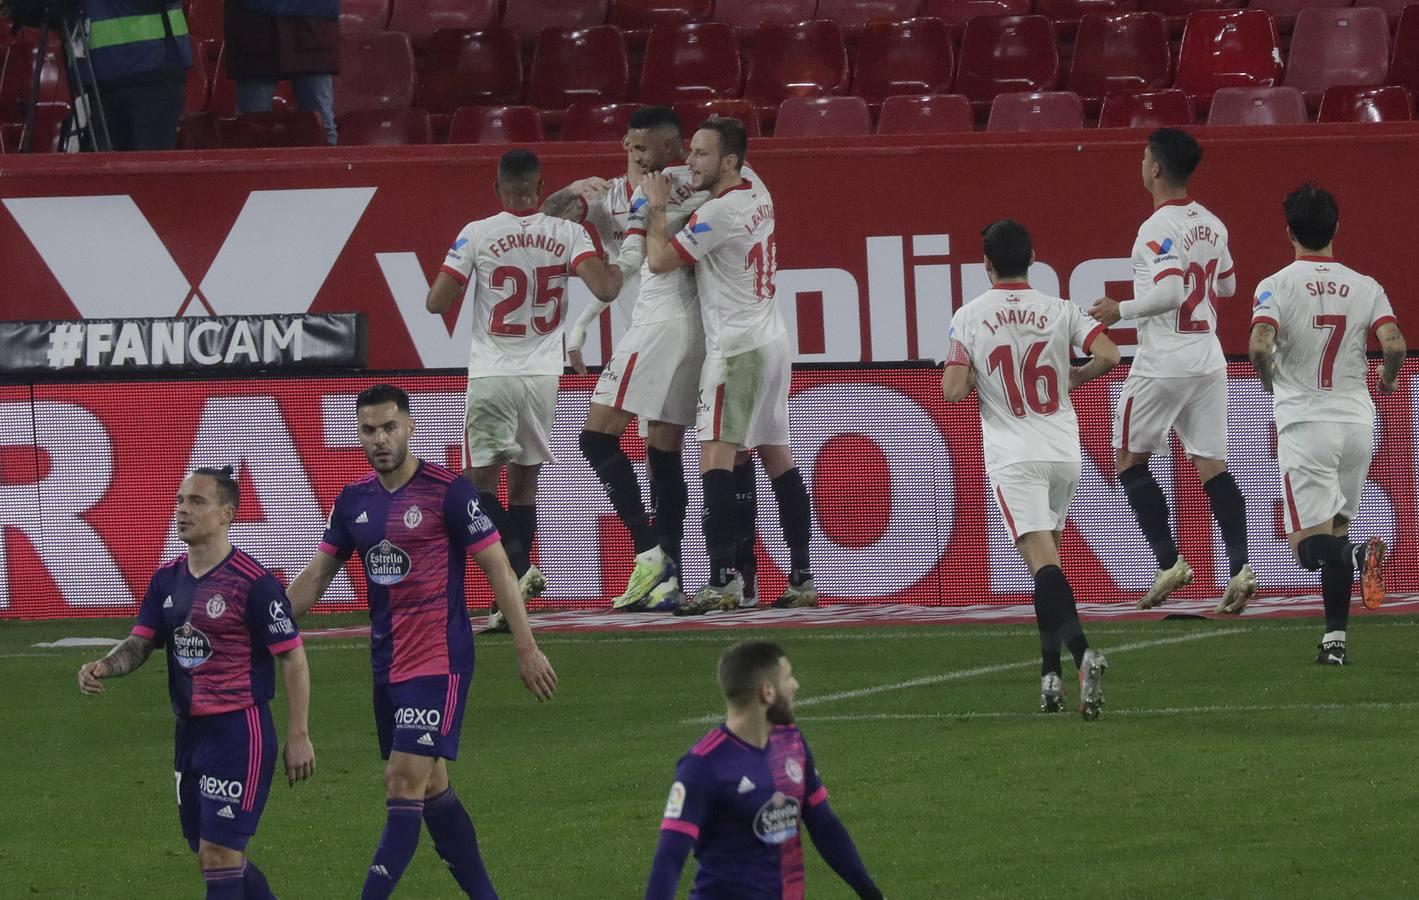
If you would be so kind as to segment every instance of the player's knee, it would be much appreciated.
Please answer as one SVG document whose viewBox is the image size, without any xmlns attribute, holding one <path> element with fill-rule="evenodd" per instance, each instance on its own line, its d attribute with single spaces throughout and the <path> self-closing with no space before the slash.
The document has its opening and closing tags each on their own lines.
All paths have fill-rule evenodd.
<svg viewBox="0 0 1419 900">
<path fill-rule="evenodd" d="M 201 869 L 205 871 L 213 869 L 232 868 L 241 865 L 243 858 L 243 852 L 227 847 L 203 841 L 199 845 L 197 851 L 198 862 Z"/>
<path fill-rule="evenodd" d="M 598 467 L 617 453 L 620 448 L 619 438 L 615 435 L 597 431 L 583 430 L 579 437 L 579 447 L 583 456 L 594 469 Z"/>
<path fill-rule="evenodd" d="M 422 798 L 428 781 L 428 772 L 416 771 L 413 767 L 397 764 L 392 760 L 385 768 L 384 775 L 387 796 L 391 798 Z"/>
</svg>

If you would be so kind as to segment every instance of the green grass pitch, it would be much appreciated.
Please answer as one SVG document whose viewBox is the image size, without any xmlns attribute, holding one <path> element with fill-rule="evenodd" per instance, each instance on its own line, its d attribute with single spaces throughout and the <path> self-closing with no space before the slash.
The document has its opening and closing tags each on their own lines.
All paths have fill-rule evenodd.
<svg viewBox="0 0 1419 900">
<path fill-rule="evenodd" d="M 1351 623 L 1349 668 L 1321 668 L 1311 663 L 1322 627 L 1313 620 L 1095 624 L 1090 638 L 1110 656 L 1104 715 L 1097 723 L 1036 713 L 1038 677 L 1034 628 L 986 626 L 755 632 L 784 642 L 802 682 L 798 716 L 832 797 L 878 883 L 892 899 L 959 897 L 1419 897 L 1416 658 L 1419 618 L 1375 617 Z M 518 683 L 507 638 L 483 638 L 453 781 L 477 824 L 486 861 L 503 898 L 548 900 L 640 897 L 675 761 L 721 707 L 711 672 L 717 655 L 736 634 L 546 635 L 541 639 L 562 680 L 556 702 L 539 707 Z M 100 650 L 34 650 L 33 643 L 68 636 L 122 636 L 126 622 L 0 623 L 5 763 L 0 769 L 0 897 L 169 898 L 201 896 L 202 883 L 177 827 L 171 769 L 171 718 L 160 656 L 95 699 L 79 695 L 75 670 Z M 319 764 L 314 781 L 289 789 L 280 773 L 250 853 L 284 899 L 356 897 L 383 821 L 383 789 L 370 709 L 369 657 L 360 641 L 308 641 L 313 681 L 312 731 Z M 397 896 L 427 898 L 459 896 L 426 835 Z M 807 853 L 810 898 L 850 896 L 811 849 Z M 278 695 L 274 715 L 284 733 L 284 708 Z"/>
</svg>

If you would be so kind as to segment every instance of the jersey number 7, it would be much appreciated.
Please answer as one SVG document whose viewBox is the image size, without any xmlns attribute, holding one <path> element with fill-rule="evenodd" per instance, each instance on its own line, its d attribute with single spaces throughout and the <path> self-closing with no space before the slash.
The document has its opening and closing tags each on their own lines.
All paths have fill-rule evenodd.
<svg viewBox="0 0 1419 900">
<path fill-rule="evenodd" d="M 501 291 L 511 286 L 511 293 L 493 307 L 488 329 L 491 335 L 517 337 L 527 335 L 527 326 L 520 322 L 509 322 L 506 318 L 524 305 L 528 298 L 529 279 L 526 270 L 513 266 L 500 266 L 492 272 L 489 283 L 492 290 Z M 542 266 L 535 270 L 536 286 L 531 324 L 539 334 L 549 334 L 557 328 L 561 321 L 563 313 L 562 303 L 565 292 L 564 280 L 567 276 L 567 265 Z M 563 283 L 552 283 L 561 279 Z"/>
</svg>

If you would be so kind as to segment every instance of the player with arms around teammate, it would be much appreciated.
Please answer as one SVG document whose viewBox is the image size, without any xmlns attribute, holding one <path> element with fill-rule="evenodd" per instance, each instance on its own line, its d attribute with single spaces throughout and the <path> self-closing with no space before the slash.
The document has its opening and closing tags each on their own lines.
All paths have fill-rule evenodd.
<svg viewBox="0 0 1419 900">
<path fill-rule="evenodd" d="M 1034 602 L 1042 652 L 1041 711 L 1060 712 L 1067 705 L 1061 678 L 1061 645 L 1068 647 L 1079 670 L 1079 710 L 1086 720 L 1096 719 L 1102 705 L 1101 677 L 1108 664 L 1103 655 L 1090 648 L 1077 614 L 1074 595 L 1061 566 L 1059 548 L 1068 510 L 1080 479 L 1081 459 L 1077 418 L 1068 392 L 1110 370 L 1119 363 L 1119 352 L 1100 324 L 1095 323 L 1074 304 L 1030 289 L 1025 277 L 1034 258 L 1030 237 L 1024 226 L 1006 218 L 983 231 L 986 270 L 994 288 L 959 309 L 953 317 L 949 353 L 943 376 L 943 393 L 949 403 L 965 399 L 973 388 L 978 393 L 987 469 L 997 505 L 1021 557 L 1034 577 Z M 1093 359 L 1080 368 L 1071 368 L 1071 346 L 1077 346 Z"/>
<path fill-rule="evenodd" d="M 710 560 L 710 583 L 675 611 L 679 614 L 699 614 L 714 609 L 736 609 L 744 600 L 744 581 L 735 571 L 736 544 L 740 537 L 734 468 L 748 459 L 743 451 L 756 450 L 772 483 L 791 563 L 787 587 L 775 606 L 814 606 L 818 599 L 810 568 L 811 512 L 809 496 L 790 449 L 788 410 L 792 349 L 774 295 L 776 252 L 773 199 L 762 182 L 743 173 L 748 138 L 739 119 L 717 117 L 707 120 L 694 135 L 688 160 L 692 188 L 710 195 L 673 238 L 667 231 L 667 211 L 672 200 L 672 184 L 664 174 L 647 176 L 642 188 L 647 199 L 646 250 L 650 271 L 658 274 L 693 265 L 706 342 L 706 355 L 700 378 L 696 430 L 701 452 L 705 539 Z"/>
<path fill-rule="evenodd" d="M 761 900 L 802 900 L 805 890 L 801 828 L 806 825 L 813 843 L 829 866 L 862 898 L 882 898 L 847 831 L 828 805 L 828 794 L 819 777 L 811 751 L 794 722 L 793 704 L 799 685 L 783 648 L 769 641 L 746 641 L 731 646 L 720 658 L 717 677 L 727 703 L 726 720 L 698 741 L 679 762 L 662 820 L 659 840 L 645 894 L 646 900 L 673 899 L 686 858 L 693 848 L 699 866 L 690 895 L 693 900 L 729 897 Z"/>
<path fill-rule="evenodd" d="M 599 300 L 612 301 L 622 289 L 622 273 L 607 264 L 593 236 L 579 224 L 542 214 L 537 209 L 542 187 L 539 158 L 527 150 L 509 150 L 499 161 L 496 190 L 504 210 L 497 215 L 466 225 L 449 251 L 425 301 L 431 313 L 443 314 L 466 287 L 474 310 L 466 414 L 465 464 L 480 493 L 481 505 L 500 533 L 524 599 L 542 594 L 546 579 L 529 561 L 536 530 L 536 495 L 540 466 L 553 459 L 550 442 L 563 359 L 562 328 L 567 277 L 575 273 Z M 504 467 L 507 471 L 508 506 L 505 511 L 496 494 Z M 495 610 L 491 627 L 507 627 Z"/>
<path fill-rule="evenodd" d="M 274 693 L 273 656 L 280 659 L 288 706 L 287 740 L 283 756 L 291 785 L 314 774 L 315 757 L 308 730 L 309 671 L 301 640 L 280 582 L 250 557 L 232 546 L 227 535 L 239 504 L 239 489 L 230 467 L 197 469 L 182 482 L 177 496 L 176 531 L 189 550 L 157 571 L 148 586 L 131 634 L 103 658 L 80 668 L 79 688 L 90 696 L 104 692 L 102 680 L 128 674 L 143 665 L 157 646 L 167 648 L 169 693 L 175 716 L 175 775 L 182 832 L 202 868 L 208 900 L 275 897 L 261 871 L 245 857 L 245 848 L 256 829 L 269 792 L 276 756 L 277 737 L 268 704 Z"/>
<path fill-rule="evenodd" d="M 465 599 L 466 556 L 470 556 L 483 571 L 511 627 L 521 680 L 540 701 L 553 697 L 557 677 L 531 634 L 515 578 L 493 525 L 479 506 L 478 492 L 469 481 L 440 466 L 420 461 L 408 451 L 414 425 L 405 391 L 390 385 L 375 385 L 356 398 L 359 438 L 373 473 L 345 487 L 337 497 L 318 553 L 288 588 L 297 617 L 305 614 L 320 598 L 345 560 L 358 550 L 365 574 L 371 623 L 374 710 L 381 755 L 386 760 L 387 820 L 361 894 L 364 899 L 389 897 L 414 854 L 422 826 L 427 826 L 439 856 L 447 863 L 456 882 L 472 898 L 496 897 L 480 855 L 474 825 L 449 783 L 447 762 L 456 759 L 475 655 Z"/>
<path fill-rule="evenodd" d="M 1283 476 L 1285 514 L 1291 546 L 1303 568 L 1320 571 L 1326 625 L 1316 662 L 1328 665 L 1346 664 L 1346 630 L 1355 571 L 1361 571 L 1363 603 L 1377 609 L 1384 597 L 1382 567 L 1387 547 L 1377 536 L 1360 546 L 1349 544 L 1349 525 L 1358 511 L 1371 460 L 1375 410 L 1367 386 L 1367 336 L 1374 332 L 1384 355 L 1378 386 L 1382 394 L 1394 393 L 1407 348 L 1385 292 L 1377 282 L 1335 260 L 1332 243 L 1338 226 L 1338 206 L 1330 193 L 1309 183 L 1285 196 L 1284 211 L 1296 261 L 1257 285 L 1249 352 L 1265 389 L 1274 394 L 1278 462 Z"/>
<path fill-rule="evenodd" d="M 1143 155 L 1141 180 L 1154 199 L 1155 213 L 1141 226 L 1133 248 L 1134 299 L 1121 303 L 1100 298 L 1089 311 L 1096 320 L 1109 326 L 1126 317 L 1137 321 L 1138 347 L 1115 414 L 1113 443 L 1119 480 L 1160 568 L 1150 589 L 1138 602 L 1139 609 L 1155 608 L 1192 579 L 1192 570 L 1179 553 L 1170 525 L 1168 502 L 1148 466 L 1152 454 L 1167 451 L 1169 431 L 1175 429 L 1203 485 L 1225 544 L 1231 575 L 1215 612 L 1240 614 L 1257 590 L 1257 579 L 1248 563 L 1245 501 L 1236 482 L 1226 467 L 1227 437 L 1226 361 L 1216 334 L 1216 298 L 1234 295 L 1235 280 L 1225 227 L 1209 210 L 1189 198 L 1187 184 L 1203 155 L 1195 139 L 1179 129 L 1163 128 L 1151 134 Z"/>
</svg>

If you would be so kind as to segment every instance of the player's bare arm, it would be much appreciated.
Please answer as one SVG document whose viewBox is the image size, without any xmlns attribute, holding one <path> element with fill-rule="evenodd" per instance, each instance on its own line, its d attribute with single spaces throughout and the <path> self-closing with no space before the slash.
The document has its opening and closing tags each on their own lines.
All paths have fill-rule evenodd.
<svg viewBox="0 0 1419 900">
<path fill-rule="evenodd" d="M 948 364 L 944 371 L 942 381 L 942 388 L 945 401 L 953 403 L 958 402 L 969 396 L 975 388 L 975 376 L 974 369 L 968 365 L 954 364 Z"/>
<path fill-rule="evenodd" d="M 585 208 L 581 199 L 603 193 L 610 189 L 610 181 L 595 176 L 575 181 L 546 198 L 540 210 L 544 215 L 578 222 L 582 220 Z"/>
<path fill-rule="evenodd" d="M 315 605 L 326 591 L 341 567 L 339 560 L 323 551 L 318 551 L 313 559 L 291 583 L 286 591 L 292 606 L 294 618 L 299 619 Z"/>
<path fill-rule="evenodd" d="M 602 256 L 588 256 L 576 266 L 575 273 L 586 285 L 596 299 L 604 303 L 613 302 L 625 283 L 620 269 L 607 263 Z"/>
<path fill-rule="evenodd" d="M 313 776 L 316 764 L 314 748 L 309 735 L 309 705 L 310 683 L 308 662 L 303 646 L 298 646 L 279 655 L 288 708 L 288 724 L 283 754 L 288 783 L 292 785 Z"/>
<path fill-rule="evenodd" d="M 464 285 L 448 273 L 441 271 L 436 277 L 426 297 L 426 308 L 428 312 L 435 314 L 441 314 L 450 309 L 455 301 L 464 289 Z"/>
<path fill-rule="evenodd" d="M 666 224 L 666 212 L 671 190 L 670 179 L 662 173 L 655 173 L 646 176 L 641 185 L 646 197 L 648 213 L 646 228 L 646 258 L 650 271 L 655 274 L 662 274 L 687 265 L 685 259 L 673 248 Z"/>
<path fill-rule="evenodd" d="M 1253 325 L 1250 335 L 1248 353 L 1250 360 L 1257 372 L 1265 393 L 1272 393 L 1277 366 L 1275 351 L 1276 328 L 1265 322 Z"/>
<path fill-rule="evenodd" d="M 1387 322 L 1375 331 L 1380 344 L 1383 357 L 1379 389 L 1382 394 L 1392 394 L 1397 388 L 1397 379 L 1407 355 L 1407 344 L 1400 328 L 1394 322 Z"/>
<path fill-rule="evenodd" d="M 113 648 L 104 658 L 84 664 L 79 671 L 78 676 L 80 690 L 86 695 L 97 695 L 104 691 L 103 679 L 126 675 L 142 666 L 156 649 L 154 642 L 138 635 L 130 635 Z"/>
<path fill-rule="evenodd" d="M 1121 355 L 1117 345 L 1105 334 L 1101 333 L 1094 338 L 1089 348 L 1091 360 L 1083 366 L 1070 368 L 1070 387 L 1071 391 L 1088 382 L 1107 373 L 1119 364 Z"/>
<path fill-rule="evenodd" d="M 517 580 L 501 544 L 495 542 L 473 554 L 473 560 L 482 569 L 493 592 L 496 606 L 505 616 L 512 634 L 518 661 L 519 674 L 525 686 L 540 702 L 553 699 L 557 685 L 557 676 L 550 663 L 538 647 L 530 627 Z"/>
</svg>

